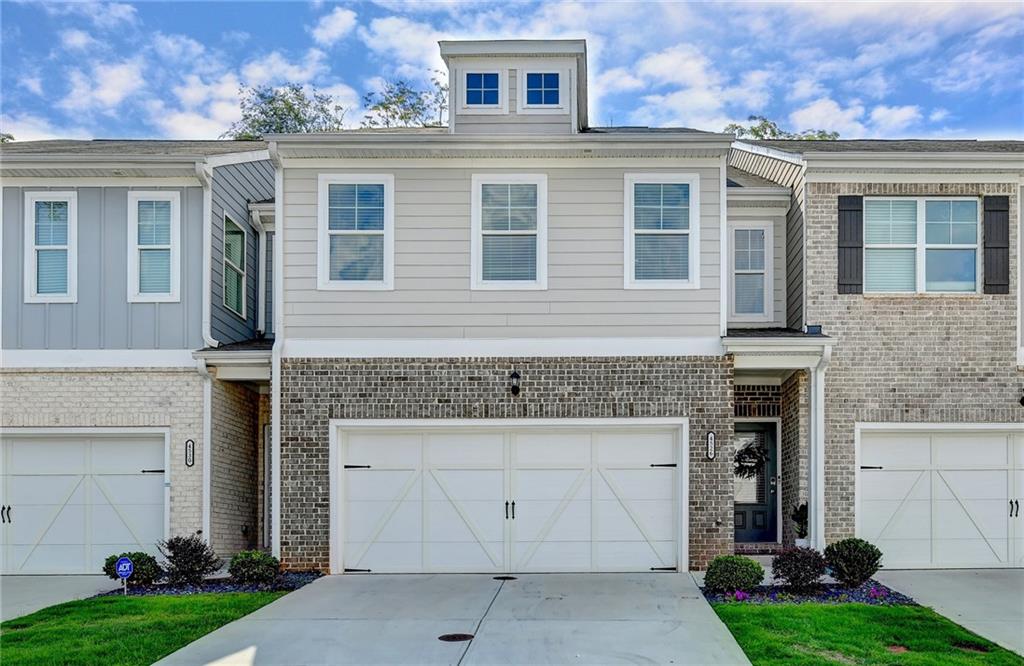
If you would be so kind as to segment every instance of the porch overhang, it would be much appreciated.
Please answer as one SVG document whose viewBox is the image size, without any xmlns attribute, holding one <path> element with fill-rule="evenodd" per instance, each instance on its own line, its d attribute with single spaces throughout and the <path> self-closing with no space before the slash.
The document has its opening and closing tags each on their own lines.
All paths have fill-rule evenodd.
<svg viewBox="0 0 1024 666">
<path fill-rule="evenodd" d="M 723 338 L 723 345 L 726 353 L 734 356 L 734 369 L 739 370 L 795 370 L 816 368 L 831 352 L 832 339 L 825 336 L 780 336 L 776 337 L 762 336 L 738 336 L 728 335 Z"/>
<path fill-rule="evenodd" d="M 270 382 L 271 374 L 272 340 L 260 340 L 231 344 L 219 347 L 201 349 L 193 353 L 194 359 L 204 362 L 207 367 L 212 369 L 216 378 L 225 381 L 250 382 Z"/>
</svg>

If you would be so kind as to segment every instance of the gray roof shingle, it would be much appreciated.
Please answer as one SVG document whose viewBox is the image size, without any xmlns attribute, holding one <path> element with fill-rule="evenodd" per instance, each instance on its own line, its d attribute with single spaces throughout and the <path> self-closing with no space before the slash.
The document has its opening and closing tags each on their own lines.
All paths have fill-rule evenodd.
<svg viewBox="0 0 1024 666">
<path fill-rule="evenodd" d="M 881 153 L 898 152 L 946 152 L 953 153 L 976 152 L 1005 153 L 1024 153 L 1024 141 L 1013 140 L 985 141 L 967 139 L 941 140 L 932 139 L 852 140 L 821 141 L 815 140 L 751 140 L 741 139 L 742 142 L 797 154 L 818 152 L 827 153 L 854 152 L 877 152 Z"/>
</svg>

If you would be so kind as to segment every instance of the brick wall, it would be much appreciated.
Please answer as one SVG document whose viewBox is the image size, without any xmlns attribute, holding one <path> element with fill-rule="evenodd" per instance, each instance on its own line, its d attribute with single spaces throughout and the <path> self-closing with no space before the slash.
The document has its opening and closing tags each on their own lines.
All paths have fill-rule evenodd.
<svg viewBox="0 0 1024 666">
<path fill-rule="evenodd" d="M 86 369 L 35 370 L 7 369 L 0 371 L 0 422 L 5 427 L 168 427 L 170 431 L 170 526 L 172 534 L 193 533 L 202 529 L 202 495 L 203 400 L 202 381 L 196 370 L 161 369 L 90 368 Z M 185 442 L 188 438 L 195 441 L 195 466 L 185 467 Z"/>
<path fill-rule="evenodd" d="M 734 389 L 735 417 L 760 417 L 771 418 L 780 416 L 780 385 L 755 385 L 737 384 Z"/>
<path fill-rule="evenodd" d="M 1008 195 L 1010 199 L 1010 248 L 1017 248 L 1017 185 L 994 183 L 949 184 L 809 183 L 806 191 L 808 285 L 807 322 L 824 325 L 824 331 L 834 339 L 834 349 L 826 381 L 826 540 L 836 540 L 854 532 L 854 422 L 1022 422 L 1024 410 L 1018 403 L 1023 379 L 1016 366 L 1017 282 L 1017 251 L 1010 251 L 1010 295 L 904 296 L 844 295 L 837 294 L 837 196 L 842 195 L 959 195 L 963 196 Z"/>
<path fill-rule="evenodd" d="M 809 425 L 808 372 L 798 371 L 784 381 L 781 387 L 781 399 L 782 413 L 781 426 L 782 432 L 780 469 L 782 486 L 781 503 L 783 528 L 782 539 L 784 545 L 794 545 L 795 535 L 791 515 L 795 506 L 807 500 L 808 479 Z"/>
<path fill-rule="evenodd" d="M 584 418 L 689 416 L 690 420 L 690 567 L 703 569 L 712 556 L 733 551 L 732 509 L 732 357 L 642 357 L 638 358 L 329 359 L 285 359 L 282 364 L 281 468 L 282 472 L 281 548 L 283 565 L 289 569 L 329 568 L 328 419 L 491 418 Z M 704 436 L 710 429 L 718 434 L 719 452 L 714 461 L 705 459 Z M 522 394 L 514 399 L 508 390 L 508 376 L 514 366 L 522 376 Z"/>
<path fill-rule="evenodd" d="M 258 462 L 258 422 L 260 395 L 241 383 L 213 380 L 211 417 L 212 421 L 211 492 L 211 544 L 220 556 L 227 558 L 239 551 L 254 548 L 258 539 L 258 498 L 257 494 Z"/>
</svg>

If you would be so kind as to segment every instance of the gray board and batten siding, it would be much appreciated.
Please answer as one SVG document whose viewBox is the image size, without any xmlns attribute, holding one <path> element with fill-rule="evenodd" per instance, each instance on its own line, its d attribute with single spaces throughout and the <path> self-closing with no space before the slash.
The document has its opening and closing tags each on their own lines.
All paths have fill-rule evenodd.
<svg viewBox="0 0 1024 666">
<path fill-rule="evenodd" d="M 27 187 L 3 186 L 3 277 L 2 349 L 194 349 L 202 346 L 203 231 L 203 190 L 199 187 Z M 77 303 L 26 303 L 24 296 L 24 209 L 26 191 L 77 191 L 78 208 L 77 241 Z M 180 192 L 181 202 L 180 301 L 165 303 L 129 303 L 127 298 L 128 262 L 128 190 Z"/>
<path fill-rule="evenodd" d="M 258 322 L 258 247 L 259 237 L 258 230 L 252 225 L 248 205 L 253 202 L 269 199 L 274 196 L 274 168 L 269 159 L 215 167 L 213 171 L 212 190 L 212 230 L 211 303 L 211 330 L 213 338 L 223 344 L 256 338 Z M 245 230 L 246 236 L 246 304 L 244 320 L 224 305 L 223 283 L 224 219 L 225 214 Z"/>
</svg>

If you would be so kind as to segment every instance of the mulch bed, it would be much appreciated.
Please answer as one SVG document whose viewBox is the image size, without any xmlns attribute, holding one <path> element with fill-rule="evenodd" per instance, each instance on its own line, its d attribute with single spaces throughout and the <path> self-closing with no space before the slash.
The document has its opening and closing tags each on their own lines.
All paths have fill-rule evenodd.
<svg viewBox="0 0 1024 666">
<path fill-rule="evenodd" d="M 804 592 L 795 592 L 779 586 L 759 586 L 750 592 L 720 593 L 703 590 L 704 595 L 710 603 L 792 604 L 809 603 L 841 604 L 846 603 L 859 603 L 884 606 L 905 605 L 917 605 L 913 599 L 873 580 L 870 580 L 857 588 L 847 588 L 837 584 L 822 584 L 811 590 Z"/>
<path fill-rule="evenodd" d="M 171 585 L 167 583 L 157 583 L 146 586 L 134 586 L 129 583 L 128 596 L 173 595 L 186 595 L 208 593 L 253 592 L 292 591 L 300 588 L 322 576 L 321 572 L 313 571 L 311 572 L 283 572 L 273 583 L 259 584 L 243 584 L 237 583 L 228 578 L 220 578 L 208 579 L 200 586 L 182 585 Z M 114 590 L 97 596 L 123 595 L 122 588 Z"/>
</svg>

